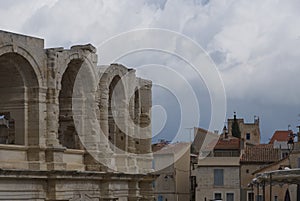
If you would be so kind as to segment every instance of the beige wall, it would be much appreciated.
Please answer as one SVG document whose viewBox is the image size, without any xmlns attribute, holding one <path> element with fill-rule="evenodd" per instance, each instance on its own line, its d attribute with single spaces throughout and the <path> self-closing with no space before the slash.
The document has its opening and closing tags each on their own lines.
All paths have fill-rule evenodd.
<svg viewBox="0 0 300 201">
<path fill-rule="evenodd" d="M 252 192 L 253 189 L 252 189 L 249 185 L 254 177 L 253 173 L 266 165 L 260 164 L 253 164 L 242 163 L 240 167 L 241 181 L 241 200 L 243 200 L 247 201 L 248 192 Z"/>
<path fill-rule="evenodd" d="M 244 188 L 248 188 L 248 184 L 251 182 L 254 177 L 253 173 L 263 167 L 267 165 L 259 164 L 241 164 L 241 187 Z"/>
<path fill-rule="evenodd" d="M 222 193 L 222 197 L 224 201 L 226 194 L 227 193 L 234 193 L 234 199 L 235 201 L 239 201 L 240 199 L 240 170 L 238 166 L 233 166 L 229 167 L 221 166 L 215 167 L 217 166 L 211 167 L 212 166 L 205 167 L 201 166 L 203 167 L 198 167 L 196 171 L 195 170 L 197 180 L 196 199 L 196 201 L 205 201 L 205 197 L 207 200 L 215 198 L 214 197 L 214 193 Z M 214 186 L 214 169 L 224 169 L 224 186 L 218 187 L 219 186 Z"/>
<path fill-rule="evenodd" d="M 183 154 L 181 158 L 175 162 L 176 177 L 176 190 L 178 195 L 180 195 L 181 199 L 178 200 L 189 200 L 190 192 L 190 150 L 187 151 L 187 152 Z"/>
<path fill-rule="evenodd" d="M 154 154 L 154 158 L 155 170 L 160 170 L 155 173 L 160 174 L 160 175 L 155 181 L 155 196 L 158 201 L 158 196 L 163 196 L 163 201 L 167 200 L 170 201 L 189 201 L 190 197 L 190 149 L 186 149 L 188 150 L 180 156 L 182 157 L 176 158 L 176 154 L 172 153 L 166 154 Z M 161 168 L 166 166 L 168 164 L 172 164 L 167 167 L 161 170 Z"/>
</svg>

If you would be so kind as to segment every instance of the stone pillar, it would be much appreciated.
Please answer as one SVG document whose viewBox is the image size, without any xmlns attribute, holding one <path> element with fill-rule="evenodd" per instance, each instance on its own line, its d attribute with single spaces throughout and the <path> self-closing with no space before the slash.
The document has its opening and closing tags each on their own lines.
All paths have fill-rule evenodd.
<svg viewBox="0 0 300 201">
<path fill-rule="evenodd" d="M 101 75 L 101 79 L 99 84 L 99 88 L 98 92 L 99 96 L 99 119 L 101 132 L 108 138 L 109 133 L 108 122 L 108 102 L 109 90 L 106 81 L 106 73 L 105 75 Z"/>
<path fill-rule="evenodd" d="M 147 173 L 152 171 L 152 150 L 151 146 L 152 140 L 151 117 L 152 97 L 152 93 L 151 91 L 152 85 L 151 81 L 140 79 L 140 92 L 141 106 L 140 123 L 139 123 L 141 132 L 140 130 L 138 134 L 141 138 L 140 143 L 138 147 L 142 157 L 139 157 L 138 161 L 138 165 L 141 173 Z"/>
<path fill-rule="evenodd" d="M 26 98 L 25 123 L 25 134 L 27 133 L 25 145 L 28 145 L 27 155 L 28 165 L 29 169 L 34 170 L 46 170 L 45 159 L 45 135 L 47 128 L 46 124 L 44 120 L 46 117 L 46 88 L 39 87 L 33 87 L 31 88 L 27 88 L 26 91 L 27 96 Z"/>
<path fill-rule="evenodd" d="M 142 180 L 144 181 L 140 181 L 139 185 L 141 197 L 140 201 L 154 201 L 153 188 L 152 184 L 153 180 Z"/>
<path fill-rule="evenodd" d="M 137 181 L 128 181 L 128 201 L 139 201 L 141 197 L 140 195 L 139 182 Z"/>
<path fill-rule="evenodd" d="M 47 129 L 46 144 L 47 148 L 45 153 L 46 157 L 47 166 L 48 170 L 63 170 L 67 166 L 63 162 L 63 153 L 65 149 L 61 145 L 59 142 L 58 137 L 59 117 L 58 119 L 59 113 L 59 105 L 58 101 L 59 91 L 57 84 L 57 76 L 56 78 L 57 70 L 57 61 L 56 52 L 61 50 L 60 48 L 58 49 L 51 49 L 47 50 L 47 80 L 48 89 L 47 90 Z"/>
<path fill-rule="evenodd" d="M 135 103 L 136 99 L 135 94 L 136 96 L 135 91 L 137 88 L 136 83 L 136 79 L 135 70 L 130 70 L 126 75 L 127 92 L 128 100 L 127 99 L 128 105 L 127 109 L 128 111 L 128 117 L 127 121 L 131 123 L 127 123 L 127 125 L 131 125 L 133 126 L 128 126 L 128 152 L 131 153 L 136 153 L 135 139 L 136 137 L 136 129 L 134 128 L 138 127 L 138 125 L 136 121 L 138 117 L 137 116 L 135 109 Z"/>
<path fill-rule="evenodd" d="M 126 128 L 127 144 L 127 158 L 128 172 L 131 173 L 137 173 L 138 171 L 137 163 L 135 153 L 136 155 L 135 139 L 134 141 L 135 136 L 134 117 L 134 93 L 133 89 L 135 89 L 131 86 L 127 86 L 128 90 L 127 91 L 127 107 L 125 108 L 126 112 L 125 121 Z M 128 84 L 134 85 L 131 80 L 128 80 L 127 83 Z"/>
<path fill-rule="evenodd" d="M 45 153 L 46 157 L 47 169 L 50 170 L 65 170 L 66 168 L 66 163 L 63 162 L 63 154 L 65 150 L 64 148 L 58 148 L 50 147 L 46 149 Z"/>
<path fill-rule="evenodd" d="M 59 143 L 58 137 L 59 117 L 59 100 L 58 102 L 59 90 L 57 84 L 57 62 L 56 51 L 62 50 L 59 48 L 57 49 L 51 49 L 47 50 L 47 54 L 48 58 L 47 63 L 47 76 L 48 80 L 47 85 L 48 83 L 47 96 L 47 136 L 46 145 L 49 147 L 62 147 Z"/>
<path fill-rule="evenodd" d="M 108 100 L 109 94 L 108 83 L 106 82 L 107 74 L 102 72 L 101 77 L 99 84 L 99 88 L 97 92 L 98 99 L 96 104 L 98 105 L 98 115 L 97 119 L 100 126 L 99 130 L 100 134 L 99 151 L 98 153 L 92 153 L 93 156 L 87 157 L 86 156 L 85 163 L 87 165 L 87 169 L 92 168 L 97 168 L 98 165 L 95 166 L 96 162 L 102 164 L 100 168 L 101 168 L 101 170 L 105 169 L 107 171 L 115 171 L 115 160 L 113 156 L 113 151 L 110 149 L 108 137 L 109 136 L 108 115 Z"/>
<path fill-rule="evenodd" d="M 143 80 L 142 86 L 140 90 L 141 102 L 141 109 L 140 124 L 141 128 L 146 128 L 145 131 L 146 133 L 142 134 L 148 139 L 145 139 L 145 152 L 147 153 L 151 153 L 152 151 L 151 147 L 152 135 L 151 122 L 151 118 L 152 98 L 152 83 L 149 81 Z"/>
<path fill-rule="evenodd" d="M 135 140 L 134 142 L 135 135 L 135 131 L 134 127 L 128 126 L 128 135 L 127 133 L 128 139 L 128 152 L 131 153 L 136 153 Z M 131 122 L 132 124 L 136 125 L 135 122 L 134 105 L 134 93 L 132 97 L 130 97 L 130 101 L 128 106 L 128 110 L 129 116 L 127 121 Z M 127 125 L 131 125 L 129 122 Z"/>
<path fill-rule="evenodd" d="M 114 201 L 118 199 L 114 196 L 113 188 L 114 190 L 114 187 L 112 181 L 105 181 L 107 182 L 102 181 L 100 184 L 100 193 L 101 199 L 99 200 L 108 201 Z"/>
</svg>

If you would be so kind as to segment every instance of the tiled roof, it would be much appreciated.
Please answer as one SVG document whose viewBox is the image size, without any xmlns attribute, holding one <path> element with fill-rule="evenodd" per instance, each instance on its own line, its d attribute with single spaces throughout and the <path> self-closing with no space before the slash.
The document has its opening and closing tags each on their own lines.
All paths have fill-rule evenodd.
<svg viewBox="0 0 300 201">
<path fill-rule="evenodd" d="M 229 150 L 236 149 L 240 149 L 240 139 L 236 138 L 231 138 L 225 139 L 219 138 L 218 140 L 214 140 L 210 143 L 207 145 L 206 149 L 222 150 L 231 149 Z"/>
<path fill-rule="evenodd" d="M 236 138 L 233 138 L 229 139 L 219 139 L 214 149 L 216 150 L 219 149 L 240 149 L 240 139 Z"/>
<path fill-rule="evenodd" d="M 260 144 L 262 145 L 258 145 L 251 147 L 249 146 L 245 148 L 244 153 L 242 156 L 241 161 L 244 162 L 264 162 L 266 163 L 275 162 L 279 160 L 280 160 L 280 154 L 279 149 L 274 149 L 272 144 Z"/>
<path fill-rule="evenodd" d="M 292 131 L 286 130 L 277 130 L 273 135 L 269 143 L 272 144 L 273 144 L 275 140 L 278 141 L 288 141 L 289 137 L 289 136 Z"/>
</svg>

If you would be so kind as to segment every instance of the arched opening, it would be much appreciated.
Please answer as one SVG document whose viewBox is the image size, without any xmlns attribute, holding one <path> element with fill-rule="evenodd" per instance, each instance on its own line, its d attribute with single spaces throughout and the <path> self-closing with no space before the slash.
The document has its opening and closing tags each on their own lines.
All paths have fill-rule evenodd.
<svg viewBox="0 0 300 201">
<path fill-rule="evenodd" d="M 131 96 L 130 101 L 130 109 L 132 108 L 133 110 L 129 112 L 131 120 L 132 120 L 135 125 L 138 125 L 139 121 L 140 111 L 140 105 L 139 92 L 137 88 L 136 88 L 133 95 Z"/>
<path fill-rule="evenodd" d="M 108 115 L 108 131 L 109 133 L 108 138 L 113 145 L 119 149 L 125 151 L 126 147 L 126 136 L 120 127 L 124 128 L 125 129 L 124 121 L 125 117 L 124 118 L 125 102 L 125 94 L 124 87 L 121 80 L 120 76 L 115 76 L 111 82 L 109 86 Z M 114 147 L 111 148 L 114 149 Z"/>
<path fill-rule="evenodd" d="M 140 148 L 141 144 L 141 140 L 142 140 L 139 135 L 140 133 L 140 129 L 139 131 L 140 126 L 139 125 L 140 121 L 139 117 L 140 118 L 141 107 L 140 106 L 140 96 L 139 91 L 136 87 L 134 95 L 134 106 L 133 121 L 135 125 L 135 134 L 136 138 L 134 139 L 136 151 L 136 153 L 139 153 Z"/>
<path fill-rule="evenodd" d="M 138 120 L 140 115 L 140 100 L 139 93 L 138 89 L 135 89 L 134 98 L 134 122 L 137 126 L 139 122 Z"/>
<path fill-rule="evenodd" d="M 83 61 L 79 59 L 74 59 L 68 64 L 67 68 L 62 77 L 61 84 L 61 89 L 59 95 L 59 124 L 58 137 L 61 144 L 67 148 L 72 149 L 84 149 L 80 142 L 75 126 L 74 121 L 72 109 L 72 101 L 73 91 L 75 80 L 80 69 L 82 65 Z"/>
<path fill-rule="evenodd" d="M 38 144 L 39 140 L 38 131 L 39 122 L 38 100 L 38 93 L 36 89 L 38 88 L 38 83 L 36 75 L 30 63 L 22 56 L 16 53 L 6 53 L 0 56 L 0 92 L 1 96 L 0 105 L 0 144 L 8 144 L 27 145 Z"/>
</svg>

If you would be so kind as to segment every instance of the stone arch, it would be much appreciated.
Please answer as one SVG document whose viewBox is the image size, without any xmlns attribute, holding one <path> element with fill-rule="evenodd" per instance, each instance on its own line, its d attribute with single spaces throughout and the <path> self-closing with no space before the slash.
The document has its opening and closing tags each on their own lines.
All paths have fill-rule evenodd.
<svg viewBox="0 0 300 201">
<path fill-rule="evenodd" d="M 124 111 L 126 106 L 125 105 L 125 89 L 123 84 L 119 75 L 116 75 L 112 80 L 109 85 L 108 111 L 108 123 L 109 133 L 108 138 L 111 143 L 116 147 L 121 150 L 125 151 L 126 149 L 126 142 L 127 137 L 125 133 L 124 132 L 125 125 L 124 124 Z"/>
<path fill-rule="evenodd" d="M 8 137 L 2 136 L 2 143 L 6 143 L 24 145 L 38 145 L 40 141 L 39 136 L 39 131 L 40 127 L 39 120 L 40 116 L 39 107 L 39 86 L 42 81 L 38 69 L 37 65 L 33 58 L 20 47 L 17 52 L 13 52 L 11 46 L 3 46 L 0 50 L 0 93 L 3 94 L 0 105 L 0 111 L 2 118 L 8 120 L 9 133 L 8 131 Z"/>
<path fill-rule="evenodd" d="M 73 109 L 74 99 L 80 99 L 80 102 L 76 103 L 83 105 L 85 97 L 86 90 L 82 90 L 87 87 L 89 92 L 95 94 L 94 88 L 96 88 L 95 75 L 94 71 L 93 66 L 89 60 L 85 57 L 81 57 L 76 53 L 69 56 L 66 63 L 62 70 L 62 75 L 57 82 L 60 82 L 61 87 L 58 98 L 59 104 L 59 121 L 58 136 L 60 143 L 65 147 L 71 149 L 84 149 L 84 146 L 81 141 L 78 134 L 78 128 L 75 124 L 74 113 Z M 84 105 L 83 107 L 80 109 L 84 109 Z M 79 134 L 82 134 L 81 130 Z"/>
<path fill-rule="evenodd" d="M 99 83 L 99 87 L 98 91 L 99 95 L 99 106 L 100 116 L 99 120 L 101 129 L 107 137 L 111 143 L 113 150 L 119 149 L 125 151 L 127 146 L 127 137 L 125 134 L 126 132 L 124 124 L 125 124 L 125 117 L 120 114 L 114 116 L 112 115 L 111 100 L 112 93 L 114 86 L 118 86 L 118 90 L 115 91 L 121 91 L 115 103 L 115 107 L 121 108 L 121 110 L 125 110 L 126 108 L 127 93 L 126 92 L 126 85 L 122 79 L 122 77 L 128 73 L 128 69 L 121 65 L 116 64 L 112 64 L 104 69 L 104 71 L 101 75 Z M 119 118 L 118 122 L 122 124 L 118 127 L 114 118 L 112 117 Z M 122 113 L 125 114 L 125 112 Z M 119 141 L 116 140 L 119 139 Z"/>
<path fill-rule="evenodd" d="M 32 80 L 33 82 L 37 82 L 36 85 L 39 86 L 44 86 L 46 80 L 44 79 L 44 75 L 40 67 L 40 66 L 36 60 L 32 55 L 26 48 L 20 46 L 9 44 L 11 43 L 2 45 L 0 48 L 0 56 L 5 54 L 8 53 L 16 53 L 16 54 L 21 56 L 26 59 L 26 61 L 30 64 L 31 68 L 35 74 L 36 80 Z"/>
</svg>

